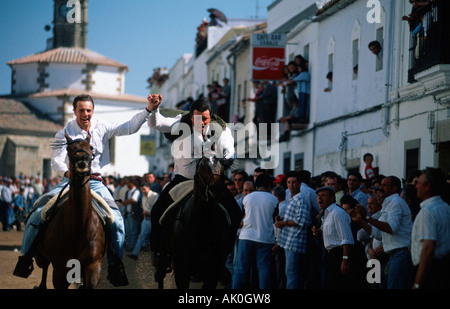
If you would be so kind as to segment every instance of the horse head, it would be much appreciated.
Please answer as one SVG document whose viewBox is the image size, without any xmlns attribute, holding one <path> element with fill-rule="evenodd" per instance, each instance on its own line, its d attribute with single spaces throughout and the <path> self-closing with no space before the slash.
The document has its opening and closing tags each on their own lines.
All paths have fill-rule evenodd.
<svg viewBox="0 0 450 309">
<path fill-rule="evenodd" d="M 222 164 L 218 158 L 214 157 L 203 157 L 197 162 L 196 173 L 194 177 L 195 185 L 199 191 L 203 193 L 206 198 L 210 196 L 214 197 L 218 194 L 223 187 L 223 183 L 224 181 L 223 177 L 224 169 Z"/>
<path fill-rule="evenodd" d="M 91 165 L 93 158 L 93 149 L 89 142 L 91 137 L 89 133 L 86 139 L 78 139 L 72 140 L 66 131 L 65 135 L 67 142 L 67 151 L 69 159 L 70 164 L 69 168 L 72 172 L 81 176 L 85 176 L 90 174 L 91 169 Z"/>
</svg>

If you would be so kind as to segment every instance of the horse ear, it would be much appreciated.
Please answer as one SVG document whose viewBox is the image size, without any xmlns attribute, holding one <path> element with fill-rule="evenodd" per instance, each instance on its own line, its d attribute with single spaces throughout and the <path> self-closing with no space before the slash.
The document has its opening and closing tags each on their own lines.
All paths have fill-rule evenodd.
<svg viewBox="0 0 450 309">
<path fill-rule="evenodd" d="M 68 143 L 71 143 L 73 141 L 68 134 L 66 130 L 65 133 L 65 137 Z"/>
</svg>

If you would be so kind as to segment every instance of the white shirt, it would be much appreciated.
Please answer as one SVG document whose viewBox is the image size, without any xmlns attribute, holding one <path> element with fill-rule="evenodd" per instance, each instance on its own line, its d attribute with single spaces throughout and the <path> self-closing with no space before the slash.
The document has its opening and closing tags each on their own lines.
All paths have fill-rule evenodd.
<svg viewBox="0 0 450 309">
<path fill-rule="evenodd" d="M 89 130 L 91 137 L 90 143 L 93 148 L 94 160 L 92 161 L 91 168 L 92 173 L 98 173 L 102 175 L 106 174 L 109 168 L 110 162 L 109 140 L 115 136 L 131 135 L 137 132 L 145 122 L 149 114 L 145 109 L 135 115 L 128 121 L 121 124 L 114 124 L 99 120 L 93 117 L 91 120 L 91 126 Z M 51 153 L 52 157 L 51 166 L 53 170 L 63 177 L 65 172 L 69 170 L 69 161 L 65 145 L 52 149 Z M 59 131 L 55 136 L 54 143 L 58 144 L 66 141 L 65 136 L 65 131 L 73 139 L 86 139 L 88 134 L 87 132 L 81 129 L 75 119 L 68 122 L 65 128 Z"/>
<path fill-rule="evenodd" d="M 321 219 L 322 221 L 322 230 L 323 236 L 324 246 L 326 250 L 330 250 L 336 247 L 348 244 L 352 245 L 354 242 L 353 236 L 351 230 L 351 219 L 347 212 L 337 205 L 333 203 L 325 209 L 325 213 Z"/>
<path fill-rule="evenodd" d="M 420 204 L 421 208 L 414 221 L 412 232 L 411 249 L 411 256 L 414 265 L 418 265 L 420 261 L 420 255 L 422 248 L 422 241 L 426 239 L 436 241 L 435 253 L 434 257 L 441 258 L 450 254 L 450 206 L 442 200 L 441 196 L 435 196 L 425 200 Z"/>
<path fill-rule="evenodd" d="M 404 200 L 397 193 L 389 196 L 384 200 L 382 205 L 381 214 L 378 220 L 389 224 L 393 234 L 383 232 L 372 226 L 372 235 L 375 239 L 382 240 L 384 251 L 388 253 L 393 250 L 404 247 L 410 247 L 412 226 L 412 222 L 410 209 Z"/>
<path fill-rule="evenodd" d="M 151 212 L 152 208 L 159 196 L 159 194 L 151 190 L 149 190 L 148 194 L 142 196 L 142 207 L 145 212 L 145 209 L 149 213 Z"/>
<path fill-rule="evenodd" d="M 275 238 L 273 224 L 273 216 L 278 200 L 275 196 L 270 193 L 263 191 L 255 191 L 246 195 L 243 200 L 243 203 L 245 214 L 243 221 L 243 226 L 240 232 L 239 239 L 243 239 L 258 242 L 271 244 L 275 243 Z"/>
<path fill-rule="evenodd" d="M 181 114 L 174 117 L 166 117 L 161 114 L 159 109 L 155 110 L 148 119 L 149 127 L 160 131 L 164 133 L 179 133 L 181 129 L 184 134 L 172 144 L 172 154 L 174 158 L 174 173 L 181 175 L 189 179 L 193 179 L 195 174 L 196 165 L 191 163 L 195 160 L 201 158 L 203 154 L 211 148 L 210 145 L 214 142 L 214 138 L 217 139 L 215 143 L 215 150 L 208 154 L 221 158 L 229 159 L 234 157 L 235 153 L 234 146 L 234 139 L 231 131 L 227 126 L 218 137 L 214 137 L 210 139 L 202 137 L 202 134 L 196 134 L 196 132 L 185 132 L 187 125 L 180 122 L 182 116 Z M 211 124 L 205 129 L 206 133 L 210 131 Z"/>
</svg>

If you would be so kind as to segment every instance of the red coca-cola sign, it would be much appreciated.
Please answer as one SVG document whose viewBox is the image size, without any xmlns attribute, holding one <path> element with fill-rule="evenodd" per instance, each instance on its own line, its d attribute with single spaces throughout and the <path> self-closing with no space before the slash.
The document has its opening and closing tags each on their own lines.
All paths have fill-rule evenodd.
<svg viewBox="0 0 450 309">
<path fill-rule="evenodd" d="M 285 49 L 277 47 L 252 47 L 252 63 L 251 70 L 253 80 L 280 80 L 283 75 L 283 67 L 285 64 Z"/>
</svg>

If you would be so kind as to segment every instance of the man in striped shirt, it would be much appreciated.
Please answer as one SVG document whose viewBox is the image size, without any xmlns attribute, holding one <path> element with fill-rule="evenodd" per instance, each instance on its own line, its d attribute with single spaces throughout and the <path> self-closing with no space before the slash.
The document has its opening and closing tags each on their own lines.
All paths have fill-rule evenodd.
<svg viewBox="0 0 450 309">
<path fill-rule="evenodd" d="M 286 266 L 285 270 L 287 279 L 286 286 L 287 289 L 295 289 L 304 288 L 306 277 L 306 256 L 307 234 L 307 230 L 311 223 L 310 207 L 306 204 L 303 196 L 300 191 L 301 182 L 298 173 L 294 172 L 287 173 L 287 185 L 292 197 L 289 201 L 284 214 L 284 218 L 280 218 L 276 220 L 275 226 L 281 229 L 279 237 L 278 244 L 285 250 L 286 260 Z"/>
</svg>

